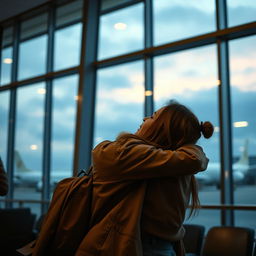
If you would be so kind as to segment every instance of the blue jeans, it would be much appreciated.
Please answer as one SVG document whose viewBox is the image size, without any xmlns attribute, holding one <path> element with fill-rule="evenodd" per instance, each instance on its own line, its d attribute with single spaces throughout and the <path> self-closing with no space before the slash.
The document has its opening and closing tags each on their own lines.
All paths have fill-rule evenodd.
<svg viewBox="0 0 256 256">
<path fill-rule="evenodd" d="M 147 235 L 142 237 L 143 256 L 176 256 L 176 254 L 173 248 L 173 244 L 170 242 L 166 240 L 161 239 L 150 235 Z"/>
</svg>

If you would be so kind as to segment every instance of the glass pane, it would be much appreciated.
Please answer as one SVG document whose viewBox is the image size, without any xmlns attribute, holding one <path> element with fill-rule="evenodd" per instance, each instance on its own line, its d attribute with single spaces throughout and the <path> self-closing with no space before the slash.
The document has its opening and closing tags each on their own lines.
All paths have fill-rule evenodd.
<svg viewBox="0 0 256 256">
<path fill-rule="evenodd" d="M 82 18 L 83 4 L 84 3 L 80 0 L 76 0 L 78 1 L 73 1 L 70 3 L 64 5 L 57 8 L 56 13 L 56 24 L 57 26 L 66 24 L 68 23 Z"/>
<path fill-rule="evenodd" d="M 240 24 L 251 22 L 255 22 L 256 20 L 256 15 L 255 17 L 256 9 L 256 1 L 254 0 L 229 0 L 227 1 L 228 9 L 228 25 L 231 26 L 242 25 Z"/>
<path fill-rule="evenodd" d="M 46 66 L 47 44 L 47 35 L 44 35 L 28 41 L 26 41 L 20 44 L 19 56 L 18 71 L 18 80 L 21 80 L 35 76 L 41 75 L 45 73 L 46 71 Z"/>
<path fill-rule="evenodd" d="M 155 107 L 157 109 L 163 106 L 169 99 L 174 99 L 187 106 L 196 114 L 200 121 L 211 121 L 215 127 L 219 127 L 218 108 L 218 92 L 217 69 L 217 63 L 216 48 L 215 45 L 185 51 L 178 53 L 162 56 L 155 58 L 155 78 L 154 82 L 155 86 L 154 93 Z M 210 160 L 208 168 L 205 172 L 199 172 L 196 176 L 200 186 L 199 195 L 202 203 L 206 204 L 213 203 L 219 203 L 219 191 L 216 189 L 219 188 L 220 178 L 219 142 L 219 137 L 218 128 L 212 137 L 208 140 L 201 138 L 198 143 L 202 146 L 207 155 Z"/>
<path fill-rule="evenodd" d="M 131 2 L 133 0 L 118 0 L 120 1 L 112 0 L 101 0 L 101 11 L 104 11 L 108 9 L 113 8 L 119 5 Z"/>
<path fill-rule="evenodd" d="M 11 47 L 7 47 L 9 48 L 2 49 L 1 64 L 1 75 L 0 79 L 1 83 L 0 84 L 3 85 L 7 84 L 11 82 L 11 76 L 13 57 L 12 59 L 13 52 L 13 48 Z"/>
<path fill-rule="evenodd" d="M 172 1 L 166 0 L 153 0 L 154 14 L 154 44 L 157 45 L 166 43 L 210 32 L 216 30 L 215 19 L 215 0 L 199 0 L 195 1 L 185 0 L 176 0 Z"/>
<path fill-rule="evenodd" d="M 79 65 L 80 61 L 81 42 L 81 38 L 82 26 L 80 22 L 79 24 L 78 24 L 61 29 L 55 32 L 54 54 L 54 71 L 67 68 Z"/>
<path fill-rule="evenodd" d="M 185 219 L 185 223 L 188 224 L 194 224 L 203 225 L 205 228 L 205 235 L 211 227 L 216 226 L 220 226 L 220 210 L 208 210 L 202 209 L 198 211 L 197 215 L 188 219 Z M 189 213 L 189 210 L 186 212 Z"/>
<path fill-rule="evenodd" d="M 9 108 L 9 91 L 5 91 L 0 93 L 0 146 L 1 144 L 0 151 L 0 155 L 3 162 L 6 168 L 7 153 L 8 133 L 8 128 L 9 120 L 8 122 Z"/>
<path fill-rule="evenodd" d="M 233 177 L 236 186 L 234 199 L 236 204 L 256 204 L 256 200 L 253 194 L 256 194 L 256 156 L 255 152 L 256 148 L 256 119 L 255 115 L 256 103 L 256 65 L 255 61 L 256 55 L 255 48 L 256 40 L 256 36 L 252 36 L 246 38 L 235 40 L 230 42 L 230 47 L 231 91 L 233 127 L 233 157 L 234 161 L 233 166 Z"/>
<path fill-rule="evenodd" d="M 4 46 L 11 44 L 13 41 L 13 27 L 9 27 L 4 29 L 3 30 L 2 46 L 2 47 L 6 47 Z"/>
<path fill-rule="evenodd" d="M 43 13 L 45 14 L 38 15 L 35 17 L 25 21 L 21 23 L 21 39 L 24 39 L 31 36 L 35 35 L 39 33 L 42 33 L 47 31 L 47 23 L 48 15 L 47 13 Z"/>
<path fill-rule="evenodd" d="M 15 149 L 14 168 L 14 181 L 15 185 L 14 190 L 14 198 L 19 199 L 26 199 L 41 200 L 41 194 L 37 189 L 42 177 L 42 161 L 43 139 L 44 104 L 45 96 L 45 83 L 38 83 L 33 85 L 19 88 L 17 91 L 17 101 L 16 124 Z M 33 212 L 39 213 L 40 209 L 39 204 L 31 204 L 31 208 Z"/>
<path fill-rule="evenodd" d="M 99 42 L 99 53 L 98 58 L 102 59 L 135 51 L 143 48 L 144 39 L 143 24 L 143 4 L 139 3 L 130 7 L 119 10 L 108 14 L 102 15 L 100 19 Z"/>
<path fill-rule="evenodd" d="M 53 85 L 53 119 L 52 142 L 52 148 L 51 152 L 52 156 L 51 161 L 51 185 L 57 182 L 61 179 L 72 176 L 73 172 L 73 155 L 75 134 L 76 114 L 77 99 L 78 85 L 78 78 L 77 74 L 72 76 L 58 79 L 54 80 Z"/>
<path fill-rule="evenodd" d="M 255 221 L 256 217 L 256 211 L 235 211 L 235 225 L 238 226 L 246 227 L 254 229 L 256 232 L 256 225 Z M 255 193 L 255 191 L 250 191 L 253 193 Z M 246 198 L 248 195 L 248 193 L 246 193 Z M 253 194 L 251 194 L 249 195 L 253 197 Z"/>
<path fill-rule="evenodd" d="M 132 133 L 136 132 L 142 121 L 144 104 L 144 78 L 143 63 L 140 61 L 104 69 L 98 71 L 97 83 L 96 106 L 95 126 L 94 139 L 94 145 L 104 140 L 114 140 L 120 132 L 124 131 Z"/>
</svg>

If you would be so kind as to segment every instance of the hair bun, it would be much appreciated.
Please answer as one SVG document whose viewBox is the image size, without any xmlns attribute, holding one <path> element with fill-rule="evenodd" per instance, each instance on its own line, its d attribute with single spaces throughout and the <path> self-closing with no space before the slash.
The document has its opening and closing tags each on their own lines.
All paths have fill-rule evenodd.
<svg viewBox="0 0 256 256">
<path fill-rule="evenodd" d="M 201 131 L 205 139 L 206 138 L 210 138 L 212 135 L 214 131 L 214 127 L 211 122 L 207 121 L 205 122 L 201 122 Z"/>
</svg>

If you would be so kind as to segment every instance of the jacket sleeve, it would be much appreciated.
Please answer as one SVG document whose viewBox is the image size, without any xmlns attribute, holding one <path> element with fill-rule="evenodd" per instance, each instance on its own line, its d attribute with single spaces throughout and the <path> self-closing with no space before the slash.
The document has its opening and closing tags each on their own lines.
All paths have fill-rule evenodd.
<svg viewBox="0 0 256 256">
<path fill-rule="evenodd" d="M 1 158 L 0 159 L 0 196 L 3 196 L 7 194 L 8 192 L 8 185 L 6 173 L 5 173 L 3 164 Z"/>
<path fill-rule="evenodd" d="M 170 150 L 163 150 L 150 145 L 140 143 L 138 144 L 126 146 L 124 150 L 116 151 L 107 147 L 112 145 L 106 145 L 94 155 L 93 161 L 96 171 L 98 171 L 98 178 L 116 180 L 139 179 L 144 179 L 168 177 L 175 177 L 185 175 L 191 175 L 203 170 L 207 169 L 208 159 L 203 152 L 202 148 L 196 145 L 186 145 L 181 147 L 174 151 Z"/>
</svg>

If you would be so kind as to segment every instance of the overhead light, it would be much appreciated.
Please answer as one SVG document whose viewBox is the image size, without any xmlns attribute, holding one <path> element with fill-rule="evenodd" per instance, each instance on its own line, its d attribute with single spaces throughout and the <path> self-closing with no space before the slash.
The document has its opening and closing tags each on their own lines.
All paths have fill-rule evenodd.
<svg viewBox="0 0 256 256">
<path fill-rule="evenodd" d="M 44 88 L 39 88 L 37 91 L 38 94 L 46 94 L 46 89 Z"/>
<path fill-rule="evenodd" d="M 38 148 L 38 146 L 34 144 L 32 144 L 31 146 L 30 144 L 30 149 L 33 150 L 37 150 Z"/>
<path fill-rule="evenodd" d="M 238 128 L 239 127 L 247 127 L 248 126 L 248 122 L 246 121 L 238 121 L 240 122 L 235 122 L 233 123 L 234 127 Z"/>
<path fill-rule="evenodd" d="M 10 58 L 4 58 L 3 61 L 3 63 L 8 64 L 12 64 L 13 62 L 14 61 Z"/>
<path fill-rule="evenodd" d="M 146 90 L 145 92 L 145 96 L 152 96 L 153 95 L 153 91 L 151 90 Z"/>
<path fill-rule="evenodd" d="M 124 23 L 116 23 L 114 26 L 115 29 L 118 30 L 125 30 L 127 27 L 128 26 Z"/>
</svg>

